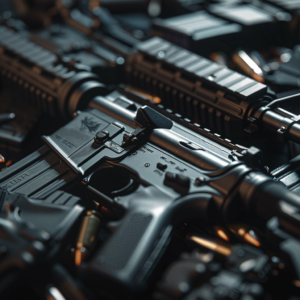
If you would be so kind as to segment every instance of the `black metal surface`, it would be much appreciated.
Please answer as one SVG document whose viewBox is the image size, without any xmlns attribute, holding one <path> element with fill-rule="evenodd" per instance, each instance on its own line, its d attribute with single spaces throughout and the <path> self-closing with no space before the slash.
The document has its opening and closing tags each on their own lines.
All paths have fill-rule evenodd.
<svg viewBox="0 0 300 300">
<path fill-rule="evenodd" d="M 105 1 L 69 0 L 1 0 L 0 8 L 0 299 L 161 299 L 299 300 L 300 276 L 300 192 L 299 43 L 299 5 L 298 1 L 240 0 L 113 0 Z"/>
</svg>

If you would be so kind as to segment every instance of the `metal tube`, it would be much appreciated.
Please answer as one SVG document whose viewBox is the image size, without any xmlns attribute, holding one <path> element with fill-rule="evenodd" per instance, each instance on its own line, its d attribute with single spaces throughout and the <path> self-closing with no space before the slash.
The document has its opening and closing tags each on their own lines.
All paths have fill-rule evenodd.
<svg viewBox="0 0 300 300">
<path fill-rule="evenodd" d="M 299 143 L 300 143 L 300 124 L 296 123 L 292 125 L 289 131 L 289 139 L 294 142 Z"/>
<path fill-rule="evenodd" d="M 135 121 L 135 116 L 136 116 L 135 112 L 132 112 L 114 103 L 109 101 L 106 99 L 99 96 L 100 97 L 95 97 L 89 104 L 89 108 L 95 108 L 108 115 L 133 128 L 137 128 L 138 126 Z"/>
<path fill-rule="evenodd" d="M 286 135 L 287 135 L 287 139 L 299 144 L 300 144 L 300 124 L 296 123 L 292 124 L 294 121 L 290 118 L 288 118 L 270 110 L 267 110 L 262 117 L 262 122 L 264 126 L 268 129 L 273 132 L 277 132 L 279 130 L 287 130 Z"/>
</svg>

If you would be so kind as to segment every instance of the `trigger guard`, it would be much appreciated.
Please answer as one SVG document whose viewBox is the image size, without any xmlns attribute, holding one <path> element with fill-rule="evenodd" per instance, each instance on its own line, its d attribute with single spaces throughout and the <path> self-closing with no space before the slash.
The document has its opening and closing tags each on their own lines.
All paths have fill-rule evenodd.
<svg viewBox="0 0 300 300">
<path fill-rule="evenodd" d="M 118 190 L 111 192 L 111 194 L 112 196 L 125 195 L 131 192 L 131 191 L 136 185 L 136 181 L 131 178 L 128 184 L 124 187 Z"/>
</svg>

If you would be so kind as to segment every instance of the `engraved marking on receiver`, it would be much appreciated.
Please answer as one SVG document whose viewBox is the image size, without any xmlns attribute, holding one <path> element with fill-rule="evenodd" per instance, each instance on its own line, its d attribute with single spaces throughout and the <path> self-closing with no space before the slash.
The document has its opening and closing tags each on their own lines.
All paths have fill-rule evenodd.
<svg viewBox="0 0 300 300">
<path fill-rule="evenodd" d="M 10 188 L 21 181 L 27 177 L 31 176 L 27 173 L 24 173 L 20 175 L 14 179 L 8 182 L 4 187 L 6 189 Z"/>
<path fill-rule="evenodd" d="M 154 172 L 158 174 L 160 176 L 164 175 L 162 174 L 164 173 L 158 170 L 154 170 Z"/>
<path fill-rule="evenodd" d="M 153 151 L 148 148 L 144 146 L 142 148 L 143 150 L 147 150 L 148 152 L 153 153 L 155 151 Z"/>
<path fill-rule="evenodd" d="M 159 157 L 167 163 L 170 163 L 171 165 L 175 165 L 175 162 L 172 161 L 167 159 L 166 157 L 162 156 L 163 157 Z"/>
<path fill-rule="evenodd" d="M 181 172 L 187 171 L 187 169 L 179 167 L 178 165 L 176 168 L 176 170 L 177 170 Z"/>
<path fill-rule="evenodd" d="M 68 147 L 72 149 L 72 148 L 76 148 L 76 146 L 67 140 L 63 138 L 57 134 L 55 136 L 57 140 L 58 140 L 62 143 Z"/>
</svg>

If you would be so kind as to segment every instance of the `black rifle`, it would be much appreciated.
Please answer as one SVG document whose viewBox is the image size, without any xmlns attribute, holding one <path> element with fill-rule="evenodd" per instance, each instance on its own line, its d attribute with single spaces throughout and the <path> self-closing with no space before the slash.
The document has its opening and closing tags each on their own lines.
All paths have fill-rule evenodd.
<svg viewBox="0 0 300 300">
<path fill-rule="evenodd" d="M 127 66 L 126 70 L 128 81 L 136 86 L 142 88 L 159 97 L 165 109 L 171 109 L 173 113 L 177 113 L 195 123 L 200 124 L 227 137 L 241 137 L 245 133 L 252 135 L 265 128 L 274 133 L 279 141 L 285 141 L 289 140 L 299 143 L 300 126 L 298 116 L 276 107 L 280 101 L 271 102 L 276 98 L 273 92 L 269 90 L 267 86 L 252 79 L 244 76 L 227 68 L 172 44 L 158 37 L 155 37 L 138 45 L 135 52 L 127 60 Z M 299 95 L 295 95 L 295 100 L 299 97 Z"/>
<path fill-rule="evenodd" d="M 0 60 L 1 79 L 0 88 L 6 87 L 15 92 L 21 93 L 28 102 L 31 103 L 42 112 L 52 116 L 60 115 L 64 116 L 68 115 L 68 108 L 65 101 L 70 97 L 74 100 L 73 104 L 75 109 L 81 106 L 85 107 L 84 100 L 87 96 L 89 97 L 107 93 L 107 89 L 103 84 L 99 82 L 99 78 L 95 73 L 90 72 L 98 69 L 104 70 L 109 65 L 109 61 L 105 61 L 95 54 L 90 53 L 90 66 L 79 64 L 88 54 L 86 47 L 92 51 L 90 45 L 83 44 L 76 51 L 74 41 L 81 35 L 68 27 L 61 28 L 59 32 L 54 33 L 53 44 L 49 46 L 50 50 L 44 46 L 45 41 L 41 37 L 37 36 L 30 37 L 30 33 L 27 31 L 17 32 L 5 26 L 0 26 L 0 45 L 1 49 Z M 69 43 L 64 52 L 61 49 L 61 41 L 66 41 L 65 36 L 68 36 Z M 106 59 L 117 60 L 118 56 L 112 55 Z M 53 32 L 54 28 L 48 30 L 50 37 Z M 47 31 L 41 34 L 41 36 L 47 36 Z M 100 52 L 105 53 L 100 47 Z M 17 65 L 12 62 L 17 60 Z M 95 51 L 97 51 L 97 45 L 95 45 Z"/>
<path fill-rule="evenodd" d="M 157 263 L 167 247 L 172 231 L 172 225 L 182 220 L 192 218 L 213 223 L 219 219 L 232 220 L 247 214 L 264 222 L 275 216 L 284 220 L 280 225 L 283 231 L 295 235 L 293 224 L 297 224 L 297 216 L 293 213 L 300 207 L 300 198 L 270 177 L 249 167 L 241 161 L 234 161 L 211 140 L 210 145 L 206 144 L 203 136 L 194 134 L 148 106 L 141 107 L 125 98 L 95 97 L 90 104 L 90 109 L 78 113 L 74 120 L 51 135 L 43 138 L 47 145 L 27 158 L 2 172 L 0 179 L 0 185 L 3 195 L 19 193 L 34 198 L 44 199 L 59 189 L 70 191 L 81 190 L 82 195 L 88 196 L 86 206 L 96 202 L 100 207 L 104 207 L 121 221 L 114 224 L 115 231 L 111 238 L 93 255 L 87 264 L 82 264 L 79 269 L 79 278 L 96 293 L 100 295 L 107 291 L 123 297 L 141 293 L 149 281 Z M 293 238 L 294 244 L 299 245 L 298 238 Z M 289 253 L 293 260 L 296 253 Z"/>
</svg>

